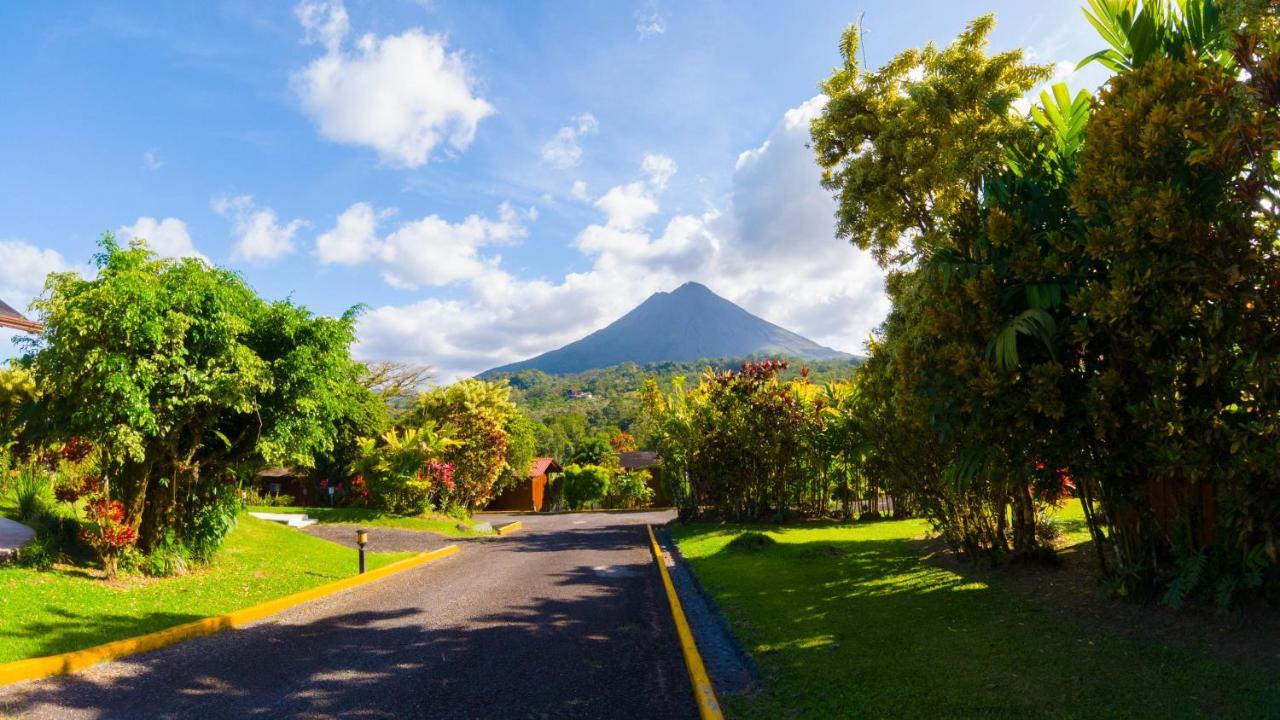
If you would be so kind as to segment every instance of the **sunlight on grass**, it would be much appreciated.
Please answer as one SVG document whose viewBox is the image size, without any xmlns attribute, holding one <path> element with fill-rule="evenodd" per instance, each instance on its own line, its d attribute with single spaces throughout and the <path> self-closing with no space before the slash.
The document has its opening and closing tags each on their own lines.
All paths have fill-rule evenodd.
<svg viewBox="0 0 1280 720">
<path fill-rule="evenodd" d="M 65 565 L 47 573 L 16 567 L 0 567 L 0 662 L 68 651 L 153 631 L 262 602 L 356 574 L 357 551 L 284 527 L 244 515 L 211 564 L 187 576 L 162 579 L 130 577 L 110 584 L 95 578 L 83 569 Z M 368 565 L 374 569 L 409 556 L 413 553 L 369 553 Z"/>
<path fill-rule="evenodd" d="M 400 516 L 365 508 L 343 507 L 339 508 L 317 507 L 291 507 L 249 506 L 248 511 L 275 513 L 295 513 L 306 514 L 321 524 L 340 523 L 366 525 L 372 527 L 386 527 L 431 532 L 453 537 L 472 537 L 485 534 L 468 529 L 474 522 L 440 515 L 413 517 Z M 467 524 L 468 530 L 461 530 L 457 527 L 459 523 Z"/>
<path fill-rule="evenodd" d="M 736 550 L 727 544 L 746 528 L 706 524 L 676 525 L 672 531 L 703 583 L 727 613 L 736 634 L 759 664 L 764 690 L 749 696 L 726 699 L 732 716 L 746 718 L 915 717 L 1070 718 L 1129 717 L 1272 717 L 1280 715 L 1280 682 L 1264 669 L 1200 657 L 1187 650 L 1114 635 L 1104 629 L 1074 622 L 1068 608 L 1051 614 L 1000 588 L 924 561 L 927 524 L 918 520 L 748 529 L 767 532 L 778 544 L 761 551 Z M 1088 538 L 1069 523 L 1084 520 L 1077 503 L 1057 511 L 1067 545 Z"/>
</svg>

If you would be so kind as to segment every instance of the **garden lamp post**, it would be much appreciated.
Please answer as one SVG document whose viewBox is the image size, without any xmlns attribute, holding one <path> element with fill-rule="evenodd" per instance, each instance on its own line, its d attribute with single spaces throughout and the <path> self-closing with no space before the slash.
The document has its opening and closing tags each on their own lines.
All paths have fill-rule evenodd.
<svg viewBox="0 0 1280 720">
<path fill-rule="evenodd" d="M 365 548 L 368 537 L 368 531 L 365 529 L 357 529 L 356 534 L 359 551 L 359 573 L 364 574 L 366 569 L 365 554 Z"/>
</svg>

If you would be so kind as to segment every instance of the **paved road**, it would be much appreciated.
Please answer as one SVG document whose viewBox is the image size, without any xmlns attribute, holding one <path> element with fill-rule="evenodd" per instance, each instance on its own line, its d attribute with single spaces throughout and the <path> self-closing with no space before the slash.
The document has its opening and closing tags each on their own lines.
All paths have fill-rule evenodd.
<svg viewBox="0 0 1280 720">
<path fill-rule="evenodd" d="M 0 689 L 0 717 L 61 718 L 694 718 L 696 709 L 661 584 L 648 549 L 643 523 L 667 521 L 668 513 L 524 516 L 525 530 L 503 538 L 466 542 L 458 555 L 284 613 L 254 626 L 101 665 L 84 673 Z M 509 518 L 486 517 L 497 524 Z"/>
</svg>

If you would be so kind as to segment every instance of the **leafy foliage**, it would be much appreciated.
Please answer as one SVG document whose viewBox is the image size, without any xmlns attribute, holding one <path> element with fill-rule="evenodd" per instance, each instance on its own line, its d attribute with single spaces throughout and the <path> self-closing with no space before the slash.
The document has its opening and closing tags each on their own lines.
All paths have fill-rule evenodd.
<svg viewBox="0 0 1280 720">
<path fill-rule="evenodd" d="M 610 489 L 611 474 L 608 469 L 595 465 L 574 465 L 565 466 L 562 478 L 563 496 L 565 503 L 572 509 L 579 509 L 603 500 Z"/>
<path fill-rule="evenodd" d="M 839 233 L 881 260 L 893 306 L 848 396 L 856 411 L 842 422 L 863 452 L 862 468 L 883 477 L 903 504 L 922 511 L 953 546 L 969 555 L 1040 555 L 1044 507 L 1072 490 L 1080 497 L 1101 566 L 1120 593 L 1147 592 L 1163 582 L 1171 605 L 1194 594 L 1224 600 L 1277 580 L 1280 489 L 1275 484 L 1277 422 L 1280 418 L 1277 318 L 1280 278 L 1277 172 L 1280 167 L 1280 7 L 1266 2 L 1091 0 L 1086 14 L 1110 47 L 1089 57 L 1117 72 L 1094 98 L 1056 85 L 1024 116 L 1011 103 L 1044 77 L 1043 69 L 1025 65 L 1017 51 L 988 56 L 984 50 L 992 19 L 978 19 L 949 47 L 906 51 L 875 72 L 857 64 L 858 28 L 851 28 L 840 42 L 845 61 L 823 85 L 831 100 L 812 126 L 814 150 L 839 203 Z"/>
<path fill-rule="evenodd" d="M 309 467 L 334 447 L 340 425 L 367 405 L 368 391 L 358 384 L 360 368 L 348 355 L 354 332 L 354 311 L 339 318 L 318 317 L 288 302 L 265 303 L 235 274 L 194 259 L 159 259 L 138 241 L 124 248 L 107 234 L 92 279 L 69 273 L 51 275 L 44 295 L 33 304 L 45 326 L 43 335 L 27 340 L 28 362 L 40 391 L 37 434 L 46 445 L 75 436 L 90 441 L 100 454 L 106 495 L 122 504 L 124 525 L 137 535 L 141 548 L 151 550 L 172 530 L 180 543 L 196 542 L 195 553 L 206 558 L 229 525 L 227 517 L 211 522 L 206 507 L 231 513 L 233 485 L 240 472 L 267 463 Z"/>
</svg>

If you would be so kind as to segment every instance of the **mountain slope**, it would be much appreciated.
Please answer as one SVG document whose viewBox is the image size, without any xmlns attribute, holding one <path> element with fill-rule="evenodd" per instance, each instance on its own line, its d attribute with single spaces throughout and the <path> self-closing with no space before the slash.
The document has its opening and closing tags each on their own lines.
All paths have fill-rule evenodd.
<svg viewBox="0 0 1280 720">
<path fill-rule="evenodd" d="M 755 316 L 700 284 L 689 282 L 671 292 L 656 293 L 615 322 L 573 343 L 530 359 L 488 370 L 484 375 L 502 374 L 531 369 L 557 374 L 569 373 L 633 362 L 641 365 L 654 362 L 773 355 L 810 359 L 835 359 L 852 357 L 846 353 L 822 346 L 797 334 Z"/>
</svg>

